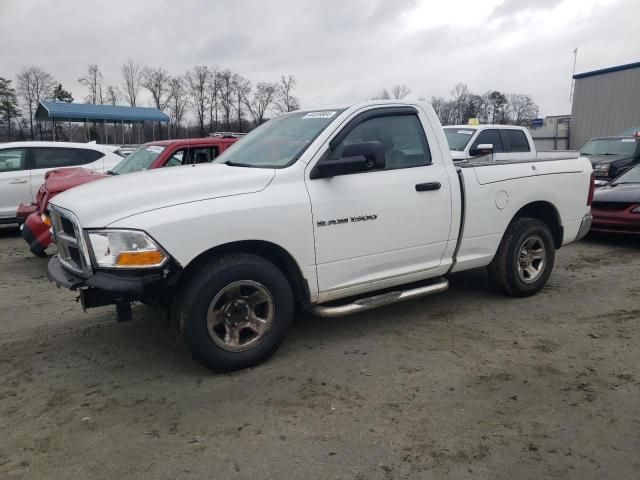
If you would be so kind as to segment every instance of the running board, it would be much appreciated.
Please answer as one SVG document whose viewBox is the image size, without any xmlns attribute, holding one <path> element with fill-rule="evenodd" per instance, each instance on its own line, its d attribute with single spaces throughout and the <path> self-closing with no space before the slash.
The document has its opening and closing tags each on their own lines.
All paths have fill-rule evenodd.
<svg viewBox="0 0 640 480">
<path fill-rule="evenodd" d="M 369 297 L 361 298 L 351 303 L 335 306 L 317 305 L 310 310 L 314 314 L 323 317 L 338 317 L 365 311 L 382 306 L 442 292 L 448 289 L 449 285 L 448 279 L 441 278 L 435 283 L 406 290 L 393 291 Z"/>
</svg>

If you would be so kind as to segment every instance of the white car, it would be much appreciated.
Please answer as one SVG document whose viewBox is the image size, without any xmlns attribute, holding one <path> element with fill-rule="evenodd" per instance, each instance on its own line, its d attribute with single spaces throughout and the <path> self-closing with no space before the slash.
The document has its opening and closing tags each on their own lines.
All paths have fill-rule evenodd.
<svg viewBox="0 0 640 480">
<path fill-rule="evenodd" d="M 108 171 L 121 161 L 122 157 L 115 153 L 108 147 L 91 143 L 77 143 L 34 141 L 26 141 L 0 144 L 0 223 L 16 223 L 16 211 L 20 203 L 28 204 L 34 201 L 36 193 L 44 181 L 45 174 L 51 169 L 80 166 L 101 172 Z"/>
<path fill-rule="evenodd" d="M 432 107 L 424 103 L 371 101 L 347 108 L 289 113 L 268 121 L 218 157 L 213 164 L 178 167 L 117 176 L 77 187 L 53 197 L 49 208 L 59 255 L 49 260 L 48 278 L 62 287 L 79 290 L 83 308 L 116 304 L 120 319 L 129 319 L 129 302 L 137 300 L 166 304 L 194 357 L 213 370 L 232 370 L 257 364 L 274 353 L 288 330 L 296 306 L 322 316 L 339 316 L 446 290 L 449 273 L 488 266 L 490 276 L 500 289 L 513 296 L 533 295 L 544 286 L 553 268 L 556 250 L 584 236 L 591 226 L 592 164 L 584 157 L 542 161 L 493 162 L 482 159 L 454 166 L 445 135 Z"/>
<path fill-rule="evenodd" d="M 538 152 L 528 129 L 522 126 L 491 124 L 483 125 L 457 125 L 447 126 L 443 128 L 449 145 L 454 162 L 468 161 L 473 158 L 485 155 L 488 147 L 492 154 L 492 161 L 512 161 L 551 160 L 556 159 L 579 158 L 579 151 L 552 151 Z"/>
</svg>

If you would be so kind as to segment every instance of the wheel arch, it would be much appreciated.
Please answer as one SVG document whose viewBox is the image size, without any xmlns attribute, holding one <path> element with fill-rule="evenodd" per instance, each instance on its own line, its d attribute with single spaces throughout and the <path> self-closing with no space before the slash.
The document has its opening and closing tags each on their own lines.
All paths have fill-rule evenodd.
<svg viewBox="0 0 640 480">
<path fill-rule="evenodd" d="M 564 235 L 564 230 L 559 212 L 553 204 L 547 201 L 536 201 L 525 205 L 518 210 L 512 219 L 509 224 L 510 225 L 517 219 L 525 217 L 537 219 L 547 224 L 551 231 L 556 249 L 558 249 L 562 246 Z"/>
<path fill-rule="evenodd" d="M 272 262 L 282 271 L 289 282 L 293 292 L 296 303 L 303 308 L 307 308 L 311 303 L 311 296 L 309 286 L 307 281 L 304 277 L 298 264 L 291 254 L 284 248 L 272 242 L 261 240 L 247 240 L 232 242 L 216 246 L 201 253 L 187 264 L 182 273 L 182 278 L 188 278 L 195 269 L 204 262 L 209 259 L 232 253 L 251 253 L 262 257 Z"/>
</svg>

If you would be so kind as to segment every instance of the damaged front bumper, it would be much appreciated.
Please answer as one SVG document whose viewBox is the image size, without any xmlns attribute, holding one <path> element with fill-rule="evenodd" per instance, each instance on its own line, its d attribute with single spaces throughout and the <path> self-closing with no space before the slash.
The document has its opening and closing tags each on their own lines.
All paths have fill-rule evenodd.
<svg viewBox="0 0 640 480">
<path fill-rule="evenodd" d="M 58 257 L 54 256 L 48 263 L 47 276 L 49 280 L 58 286 L 71 290 L 79 291 L 81 303 L 84 309 L 134 301 L 152 301 L 167 300 L 170 296 L 170 290 L 176 284 L 180 274 L 180 269 L 174 264 L 169 264 L 159 269 L 149 270 L 115 271 L 98 271 L 86 278 L 78 275 L 64 268 Z"/>
</svg>

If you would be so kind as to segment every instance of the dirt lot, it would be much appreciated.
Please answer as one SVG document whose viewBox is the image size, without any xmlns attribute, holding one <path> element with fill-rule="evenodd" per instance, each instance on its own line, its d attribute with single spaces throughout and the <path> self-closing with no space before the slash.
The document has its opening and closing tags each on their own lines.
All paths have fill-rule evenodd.
<svg viewBox="0 0 640 480">
<path fill-rule="evenodd" d="M 640 477 L 640 278 L 640 240 L 591 238 L 560 251 L 556 269 L 544 291 L 534 298 L 515 300 L 493 293 L 482 270 L 454 276 L 449 293 L 350 317 L 332 320 L 301 316 L 288 340 L 272 360 L 257 368 L 228 375 L 215 375 L 197 365 L 179 345 L 162 313 L 140 305 L 132 322 L 117 325 L 110 307 L 83 313 L 71 292 L 57 289 L 45 279 L 46 260 L 31 257 L 15 229 L 0 228 L 0 478 L 127 478 L 260 478 L 385 479 L 389 478 L 584 479 L 636 479 Z"/>
</svg>

